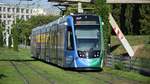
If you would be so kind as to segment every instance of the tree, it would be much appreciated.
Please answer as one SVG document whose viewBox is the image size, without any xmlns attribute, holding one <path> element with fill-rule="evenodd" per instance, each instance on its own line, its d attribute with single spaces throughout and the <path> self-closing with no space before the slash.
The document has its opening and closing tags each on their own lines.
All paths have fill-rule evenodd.
<svg viewBox="0 0 150 84">
<path fill-rule="evenodd" d="M 142 5 L 138 4 L 134 4 L 132 12 L 132 16 L 131 20 L 132 26 L 132 34 L 135 35 L 140 35 L 140 31 L 141 29 L 140 24 L 141 26 L 140 19 L 141 18 L 140 11 L 140 6 Z"/>
<path fill-rule="evenodd" d="M 15 23 L 15 25 L 13 25 L 12 31 L 13 43 L 13 47 L 15 51 L 18 51 L 19 38 L 19 37 L 18 33 L 19 35 L 18 31 L 18 27 Z"/>
<path fill-rule="evenodd" d="M 150 35 L 150 21 L 149 23 L 150 19 L 150 5 L 148 4 L 143 4 L 140 8 L 140 16 L 141 14 L 140 23 L 141 24 L 140 27 L 141 27 L 140 32 L 142 34 Z"/>
<path fill-rule="evenodd" d="M 126 34 L 128 34 L 132 35 L 133 33 L 133 25 L 131 21 L 132 21 L 132 19 L 133 15 L 132 17 L 133 4 L 128 4 L 127 6 L 126 4 L 125 15 L 125 27 L 126 29 L 124 30 L 127 30 L 122 33 L 127 32 Z"/>
<path fill-rule="evenodd" d="M 44 16 L 38 15 L 40 16 L 34 16 L 29 19 L 29 20 L 22 22 L 20 28 L 21 26 L 20 30 L 21 28 L 21 35 L 20 35 L 23 40 L 24 40 L 24 44 L 26 45 L 30 45 L 30 39 L 29 39 L 32 29 L 38 26 L 44 25 L 45 24 L 49 24 L 47 23 L 51 22 L 57 18 L 59 17 L 57 16 L 48 15 L 50 16 Z"/>
<path fill-rule="evenodd" d="M 9 37 L 9 41 L 8 48 L 11 48 L 12 42 L 12 35 L 10 33 Z"/>
<path fill-rule="evenodd" d="M 112 8 L 113 15 L 117 21 L 117 22 L 120 26 L 120 27 L 124 34 L 131 35 L 146 35 L 144 34 L 149 35 L 150 33 L 150 29 L 149 31 L 150 26 L 150 22 L 149 24 L 150 18 L 150 13 L 149 8 L 150 10 L 150 5 L 146 4 L 123 4 L 119 5 L 119 6 L 115 4 L 114 6 L 113 4 L 113 10 Z M 120 14 L 120 18 L 119 16 L 118 14 Z M 120 21 L 117 20 L 121 19 L 120 20 Z M 120 12 L 117 11 L 119 10 Z"/>
<path fill-rule="evenodd" d="M 18 51 L 18 47 L 21 37 L 20 38 L 21 34 L 21 30 L 23 29 L 21 29 L 23 22 L 26 22 L 24 20 L 20 19 L 17 18 L 16 21 L 12 26 L 12 35 L 11 33 L 10 38 L 14 38 L 13 39 L 13 46 L 15 47 L 13 47 L 15 51 Z M 11 40 L 12 39 L 10 39 L 10 40 Z M 11 45 L 10 44 L 10 46 L 11 46 Z"/>
<path fill-rule="evenodd" d="M 111 6 L 107 4 L 106 5 L 106 0 L 96 0 L 95 6 L 95 10 L 94 10 L 96 14 L 102 16 L 102 20 L 104 23 L 103 27 L 104 33 L 104 38 L 105 42 L 104 40 L 105 46 L 105 50 L 107 51 L 109 47 L 108 45 L 110 42 L 111 31 L 110 27 L 109 20 L 108 21 L 109 14 L 111 11 Z"/>
<path fill-rule="evenodd" d="M 43 16 L 39 15 L 40 16 L 32 16 L 30 19 L 26 21 L 19 19 L 16 20 L 16 23 L 13 24 L 12 33 L 13 42 L 14 50 L 18 51 L 18 46 L 21 42 L 21 44 L 30 45 L 30 39 L 29 39 L 32 29 L 38 26 L 40 26 L 48 23 L 56 19 L 57 18 L 59 17 L 55 16 L 50 16 L 52 15 L 47 16 Z"/>
<path fill-rule="evenodd" d="M 3 39 L 3 34 L 4 26 L 2 22 L 0 22 L 0 47 L 3 47 L 4 42 Z"/>
</svg>

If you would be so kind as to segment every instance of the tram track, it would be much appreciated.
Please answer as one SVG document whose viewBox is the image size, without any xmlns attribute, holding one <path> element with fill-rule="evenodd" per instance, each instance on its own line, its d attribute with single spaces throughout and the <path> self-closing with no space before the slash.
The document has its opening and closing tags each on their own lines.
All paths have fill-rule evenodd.
<svg viewBox="0 0 150 84">
<path fill-rule="evenodd" d="M 135 84 L 133 83 L 140 84 L 139 82 L 131 80 L 125 78 L 120 76 L 116 77 L 117 76 L 113 76 L 113 74 L 104 72 L 100 73 L 101 72 L 91 72 L 93 73 L 89 72 L 77 72 L 82 75 L 90 78 L 90 79 L 101 80 L 105 83 L 108 84 L 116 84 L 117 81 L 128 82 L 130 83 L 128 84 Z"/>
<path fill-rule="evenodd" d="M 124 82 L 128 81 L 129 83 L 130 84 L 130 83 L 133 84 L 141 84 L 140 81 L 133 80 L 129 79 L 126 78 L 121 76 L 121 74 L 117 76 L 115 76 L 111 73 L 107 72 L 103 72 L 101 73 L 97 73 L 95 74 L 102 75 L 109 78 L 109 77 L 111 78 L 107 80 L 110 80 L 110 84 L 113 84 L 114 82 L 115 81 L 119 81 L 117 80 L 121 81 L 125 81 Z"/>
<path fill-rule="evenodd" d="M 50 80 L 46 73 L 43 71 L 42 73 L 40 69 L 40 71 L 37 70 L 37 68 L 33 67 L 31 63 L 27 62 L 20 62 L 20 61 L 16 63 L 15 61 L 9 61 L 12 67 L 13 66 L 17 72 L 20 76 L 23 81 L 24 81 L 24 84 L 32 84 L 29 82 L 29 78 L 28 80 L 27 77 L 23 74 L 19 68 L 18 69 L 17 63 L 19 63 L 24 66 L 28 69 L 29 69 L 34 73 L 40 77 L 40 79 L 45 80 L 43 81 L 47 81 L 48 84 L 56 84 L 56 81 Z"/>
<path fill-rule="evenodd" d="M 93 75 L 89 74 L 91 72 L 77 72 L 82 75 L 90 78 L 91 80 L 91 78 L 95 80 L 101 80 L 105 83 L 107 84 L 111 84 L 110 81 L 105 80 L 99 77 L 91 76 Z M 95 73 L 94 71 L 93 73 Z"/>
<path fill-rule="evenodd" d="M 26 66 L 35 73 L 45 80 L 49 83 L 51 84 L 55 84 L 55 81 L 49 80 L 48 76 L 46 75 L 48 74 L 44 74 L 40 72 L 37 70 L 36 71 L 36 67 L 35 69 L 32 65 L 31 67 L 32 64 L 31 63 L 23 62 L 21 63 L 24 64 Z"/>
<path fill-rule="evenodd" d="M 19 69 L 16 64 L 12 61 L 9 61 L 10 63 L 14 68 L 20 76 L 24 82 L 24 84 L 30 84 L 29 81 L 25 76 Z"/>
</svg>

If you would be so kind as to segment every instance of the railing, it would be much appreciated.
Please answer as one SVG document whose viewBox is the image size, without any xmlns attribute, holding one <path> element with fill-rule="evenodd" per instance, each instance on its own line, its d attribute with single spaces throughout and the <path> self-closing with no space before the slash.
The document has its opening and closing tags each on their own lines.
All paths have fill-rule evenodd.
<svg viewBox="0 0 150 84">
<path fill-rule="evenodd" d="M 146 75 L 150 76 L 150 63 L 149 59 L 141 59 L 134 57 L 135 58 L 131 58 L 128 56 L 119 56 L 107 55 L 106 59 L 105 60 L 105 66 L 110 67 L 115 69 L 126 70 L 131 71 L 129 70 L 137 71 L 145 75 Z"/>
</svg>

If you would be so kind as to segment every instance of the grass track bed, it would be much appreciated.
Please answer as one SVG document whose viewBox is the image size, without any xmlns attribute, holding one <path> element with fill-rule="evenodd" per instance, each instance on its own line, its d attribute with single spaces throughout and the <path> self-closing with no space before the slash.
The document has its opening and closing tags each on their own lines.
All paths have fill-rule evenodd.
<svg viewBox="0 0 150 84">
<path fill-rule="evenodd" d="M 117 70 L 113 70 L 109 68 L 103 68 L 105 69 L 101 72 L 84 72 L 70 71 L 59 68 L 55 66 L 50 65 L 37 60 L 32 60 L 34 59 L 30 58 L 31 54 L 29 54 L 29 50 L 25 49 L 19 49 L 21 50 L 17 53 L 20 53 L 19 55 L 11 49 L 3 49 L 6 51 L 10 51 L 12 55 L 11 57 L 10 53 L 8 53 L 0 51 L 0 59 L 6 59 L 4 60 L 0 60 L 0 84 L 24 84 L 26 83 L 21 75 L 17 72 L 19 71 L 29 83 L 30 84 L 149 84 L 150 80 L 150 77 L 146 77 L 134 72 L 126 72 Z M 16 67 L 13 66 L 14 63 L 17 68 L 18 70 L 18 71 L 14 68 Z M 6 56 L 1 56 L 4 55 Z M 3 50 L 2 48 L 1 50 Z M 13 64 L 11 63 L 13 62 Z M 19 56 L 20 55 L 22 56 Z M 12 58 L 9 58 L 10 57 Z"/>
</svg>

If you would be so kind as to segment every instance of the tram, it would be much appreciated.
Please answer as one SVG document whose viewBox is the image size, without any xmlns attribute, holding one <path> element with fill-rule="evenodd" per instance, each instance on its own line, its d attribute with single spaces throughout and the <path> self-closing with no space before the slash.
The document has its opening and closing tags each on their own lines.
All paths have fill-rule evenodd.
<svg viewBox="0 0 150 84">
<path fill-rule="evenodd" d="M 31 39 L 31 49 L 32 55 L 34 58 L 42 60 L 46 62 L 51 63 L 64 68 L 74 69 L 81 70 L 101 70 L 103 66 L 104 52 L 104 43 L 103 34 L 102 21 L 100 16 L 84 14 L 73 14 L 75 15 L 70 15 L 62 17 L 61 17 L 58 19 L 45 25 L 40 26 L 35 28 L 32 30 Z"/>
</svg>

